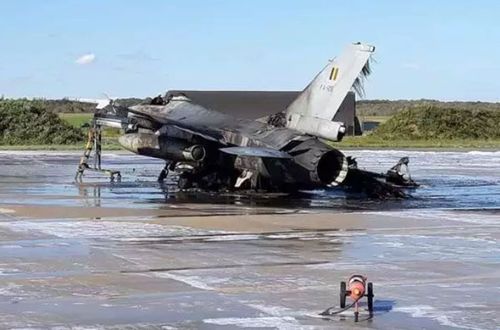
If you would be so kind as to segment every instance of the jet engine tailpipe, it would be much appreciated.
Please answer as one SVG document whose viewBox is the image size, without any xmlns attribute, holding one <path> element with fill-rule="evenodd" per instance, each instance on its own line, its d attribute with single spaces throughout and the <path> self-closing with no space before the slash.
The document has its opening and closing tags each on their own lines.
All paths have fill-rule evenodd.
<svg viewBox="0 0 500 330">
<path fill-rule="evenodd" d="M 321 182 L 329 186 L 336 186 L 342 183 L 347 175 L 348 167 L 348 163 L 346 157 L 339 151 L 333 148 L 332 150 L 325 152 L 320 158 L 317 165 L 316 170 L 317 175 Z"/>
<path fill-rule="evenodd" d="M 299 164 L 302 168 L 307 170 L 306 176 L 301 179 L 309 183 L 314 186 L 336 186 L 342 184 L 346 177 L 348 172 L 348 163 L 346 158 L 342 152 L 328 145 L 319 139 L 311 138 L 295 145 L 287 151 L 293 156 L 295 164 Z"/>
</svg>

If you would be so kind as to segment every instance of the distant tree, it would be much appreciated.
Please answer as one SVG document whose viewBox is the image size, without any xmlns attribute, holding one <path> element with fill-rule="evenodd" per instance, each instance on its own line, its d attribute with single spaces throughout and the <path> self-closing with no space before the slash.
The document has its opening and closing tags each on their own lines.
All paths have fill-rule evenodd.
<svg viewBox="0 0 500 330">
<path fill-rule="evenodd" d="M 45 107 L 46 101 L 40 99 L 32 100 L 0 100 L 0 145 L 18 145 L 63 144 L 72 144 L 84 141 L 85 136 L 81 130 L 71 126 L 59 118 L 56 113 L 48 111 Z"/>
</svg>

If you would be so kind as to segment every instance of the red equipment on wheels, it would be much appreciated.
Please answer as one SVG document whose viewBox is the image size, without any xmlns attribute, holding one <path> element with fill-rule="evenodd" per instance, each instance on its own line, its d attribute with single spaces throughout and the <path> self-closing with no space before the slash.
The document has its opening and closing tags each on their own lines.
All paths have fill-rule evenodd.
<svg viewBox="0 0 500 330">
<path fill-rule="evenodd" d="M 367 297 L 368 305 L 368 310 L 370 314 L 370 318 L 373 314 L 373 285 L 371 282 L 367 282 L 367 278 L 362 275 L 352 275 L 347 282 L 341 282 L 340 293 L 340 308 L 346 308 L 346 298 L 349 297 L 354 301 L 353 304 L 355 307 L 355 320 L 357 323 L 359 314 L 358 303 L 361 298 L 365 296 Z"/>
</svg>

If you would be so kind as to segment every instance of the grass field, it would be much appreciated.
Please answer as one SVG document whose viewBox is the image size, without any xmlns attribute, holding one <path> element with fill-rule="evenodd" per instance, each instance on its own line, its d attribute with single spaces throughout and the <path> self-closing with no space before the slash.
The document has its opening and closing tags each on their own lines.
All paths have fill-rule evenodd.
<svg viewBox="0 0 500 330">
<path fill-rule="evenodd" d="M 93 115 L 92 113 L 59 113 L 58 116 L 65 121 L 74 127 L 81 128 L 83 124 L 90 123 L 92 119 Z M 112 139 L 116 140 L 120 134 L 120 130 L 115 128 L 103 128 L 103 138 L 108 139 Z"/>
<path fill-rule="evenodd" d="M 80 128 L 83 124 L 88 123 L 92 120 L 93 113 L 59 113 L 58 116 L 62 119 L 67 122 L 71 125 L 77 128 Z"/>
<path fill-rule="evenodd" d="M 339 143 L 335 143 L 334 146 L 341 148 L 347 147 L 348 148 L 379 148 L 383 149 L 392 148 L 437 148 L 460 149 L 496 149 L 500 150 L 500 139 L 485 140 L 477 139 L 470 139 L 462 140 L 464 139 L 442 140 L 438 139 L 432 140 L 386 140 L 372 137 L 368 135 L 366 136 L 360 136 L 354 137 L 352 136 L 346 137 Z"/>
<path fill-rule="evenodd" d="M 332 144 L 337 148 L 379 148 L 383 149 L 392 148 L 410 148 L 463 149 L 500 149 L 500 139 L 486 140 L 479 140 L 471 139 L 463 140 L 459 139 L 447 140 L 390 140 L 390 141 L 366 135 L 357 137 L 345 137 L 342 142 Z M 13 150 L 83 150 L 85 144 L 65 145 L 30 145 L 2 146 L 2 149 Z M 93 114 L 87 113 L 59 113 L 60 118 L 64 120 L 73 126 L 79 128 L 84 124 L 91 121 Z M 114 129 L 106 128 L 103 133 L 103 150 L 118 150 L 122 149 L 118 143 L 117 138 L 120 134 L 119 129 Z M 365 116 L 359 119 L 366 121 L 371 121 L 383 123 L 388 120 L 391 116 Z"/>
<path fill-rule="evenodd" d="M 49 145 L 1 145 L 0 150 L 10 150 L 33 151 L 41 150 L 54 151 L 81 151 L 83 154 L 86 143 L 80 143 L 82 144 L 60 145 L 55 144 Z M 116 138 L 110 138 L 103 140 L 102 146 L 103 152 L 109 151 L 124 150 L 118 143 Z"/>
<path fill-rule="evenodd" d="M 367 136 L 361 137 L 346 137 L 340 142 L 333 142 L 331 145 L 336 148 L 343 149 L 358 149 L 363 148 L 386 149 L 433 149 L 450 150 L 473 149 L 489 149 L 500 150 L 500 140 L 438 140 L 432 141 L 424 140 L 390 141 L 371 139 Z M 82 144 L 66 145 L 28 145 L 0 146 L 1 150 L 80 150 L 83 152 L 85 145 L 83 142 Z M 124 150 L 118 143 L 116 137 L 105 137 L 103 141 L 103 152 L 109 151 Z"/>
<path fill-rule="evenodd" d="M 374 122 L 383 123 L 387 121 L 387 120 L 391 118 L 391 116 L 365 116 L 361 115 L 359 116 L 358 116 L 360 121 L 363 122 Z"/>
</svg>

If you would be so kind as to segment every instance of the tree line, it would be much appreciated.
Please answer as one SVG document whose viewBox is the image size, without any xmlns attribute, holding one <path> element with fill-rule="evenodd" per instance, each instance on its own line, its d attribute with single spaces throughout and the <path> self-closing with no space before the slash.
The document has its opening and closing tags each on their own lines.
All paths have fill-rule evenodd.
<svg viewBox="0 0 500 330">
<path fill-rule="evenodd" d="M 401 111 L 409 108 L 431 106 L 442 108 L 451 108 L 465 110 L 474 110 L 478 109 L 487 110 L 500 111 L 500 102 L 483 102 L 451 101 L 447 102 L 428 99 L 421 99 L 419 100 L 360 100 L 356 102 L 357 113 L 361 116 L 391 116 Z M 56 113 L 92 113 L 95 109 L 95 104 L 86 102 L 82 102 L 65 98 L 61 99 L 44 99 L 28 100 L 24 99 L 24 101 L 35 101 L 40 104 L 48 111 Z M 150 101 L 150 98 L 143 99 L 141 98 L 122 98 L 115 101 L 125 106 L 129 106 Z"/>
</svg>

